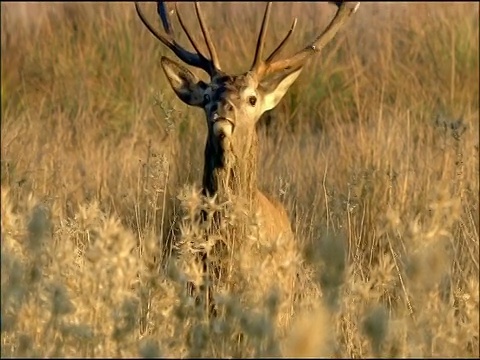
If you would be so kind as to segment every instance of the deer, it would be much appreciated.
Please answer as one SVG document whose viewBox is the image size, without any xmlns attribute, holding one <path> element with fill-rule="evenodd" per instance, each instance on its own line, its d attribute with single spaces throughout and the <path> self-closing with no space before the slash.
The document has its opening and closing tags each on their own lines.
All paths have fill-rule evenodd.
<svg viewBox="0 0 480 360">
<path fill-rule="evenodd" d="M 296 17 L 283 39 L 270 55 L 264 59 L 264 46 L 273 2 L 268 2 L 265 8 L 252 63 L 249 70 L 241 74 L 230 74 L 222 70 L 219 59 L 199 3 L 195 1 L 195 12 L 208 52 L 208 56 L 201 52 L 200 47 L 185 26 L 185 22 L 178 9 L 177 2 L 174 6 L 178 21 L 194 50 L 194 53 L 180 45 L 175 39 L 170 14 L 163 1 L 158 1 L 157 12 L 164 30 L 164 35 L 154 28 L 143 13 L 138 2 L 135 2 L 136 11 L 141 21 L 153 36 L 174 53 L 184 64 L 203 70 L 209 77 L 209 82 L 204 82 L 184 66 L 162 55 L 160 62 L 169 84 L 179 99 L 187 105 L 203 109 L 208 131 L 204 153 L 204 164 L 202 184 L 202 194 L 208 197 L 218 197 L 233 199 L 239 196 L 246 200 L 250 210 L 257 214 L 266 241 L 275 241 L 280 238 L 286 239 L 288 246 L 295 247 L 295 240 L 288 214 L 284 207 L 279 201 L 259 190 L 257 185 L 258 161 L 258 136 L 256 130 L 256 124 L 264 113 L 276 107 L 303 70 L 308 60 L 321 51 L 335 36 L 359 7 L 359 3 L 335 2 L 337 10 L 333 18 L 325 29 L 308 45 L 290 57 L 280 59 L 279 55 L 293 34 L 297 21 Z M 287 279 L 289 291 L 293 291 L 296 274 L 294 270 Z"/>
</svg>

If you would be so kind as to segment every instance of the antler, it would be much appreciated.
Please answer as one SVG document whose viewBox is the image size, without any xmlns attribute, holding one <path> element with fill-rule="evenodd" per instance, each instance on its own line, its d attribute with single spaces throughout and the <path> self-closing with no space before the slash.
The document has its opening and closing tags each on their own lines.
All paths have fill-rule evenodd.
<svg viewBox="0 0 480 360">
<path fill-rule="evenodd" d="M 296 24 L 296 18 L 293 22 L 289 32 L 278 46 L 267 59 L 266 61 L 261 61 L 262 52 L 264 45 L 266 31 L 270 14 L 271 1 L 266 5 L 263 21 L 261 27 L 254 59 L 251 70 L 259 78 L 275 72 L 289 68 L 299 68 L 314 54 L 321 51 L 325 45 L 329 43 L 351 15 L 356 12 L 360 4 L 358 1 L 354 7 L 349 7 L 347 2 L 334 2 L 338 8 L 334 17 L 324 31 L 309 45 L 292 56 L 286 59 L 274 61 L 287 42 L 290 36 L 293 32 Z"/>
<path fill-rule="evenodd" d="M 175 3 L 175 11 L 180 24 L 196 52 L 195 54 L 187 50 L 176 42 L 173 35 L 174 34 L 167 9 L 164 1 L 157 1 L 157 12 L 161 20 L 166 35 L 163 35 L 153 28 L 141 11 L 139 3 L 135 1 L 135 8 L 140 19 L 147 29 L 159 40 L 166 46 L 173 51 L 178 58 L 187 64 L 204 70 L 212 77 L 221 70 L 216 52 L 209 33 L 204 21 L 203 14 L 197 1 L 195 5 L 196 12 L 203 36 L 208 48 L 210 59 L 206 58 L 199 49 L 198 45 L 188 31 L 178 10 L 177 3 Z"/>
</svg>

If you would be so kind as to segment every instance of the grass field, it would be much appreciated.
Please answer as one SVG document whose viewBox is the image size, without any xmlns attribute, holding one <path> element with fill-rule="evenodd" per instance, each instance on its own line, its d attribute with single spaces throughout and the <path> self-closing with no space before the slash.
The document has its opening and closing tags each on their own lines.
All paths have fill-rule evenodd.
<svg viewBox="0 0 480 360">
<path fill-rule="evenodd" d="M 339 357 L 479 357 L 479 3 L 363 3 L 355 16 L 318 57 L 311 61 L 277 108 L 265 115 L 258 128 L 260 139 L 259 188 L 277 197 L 287 208 L 303 259 L 304 279 L 298 287 L 297 302 L 288 328 L 277 328 L 272 318 L 280 305 L 273 281 L 263 276 L 262 266 L 279 266 L 272 258 L 259 265 L 254 253 L 234 254 L 236 290 L 214 289 L 222 311 L 214 318 L 185 293 L 186 282 L 202 276 L 181 244 L 202 230 L 189 214 L 200 206 L 195 192 L 201 184 L 206 127 L 202 112 L 180 103 L 169 86 L 159 63 L 161 54 L 175 57 L 152 37 L 137 18 L 133 3 L 39 3 L 27 4 L 1 3 L 1 356 L 172 357 L 330 356 Z M 203 4 L 209 26 L 220 34 L 214 37 L 225 70 L 244 72 L 252 59 L 264 4 L 263 3 Z M 274 4 L 266 51 L 273 48 L 286 32 L 293 16 L 298 16 L 298 28 L 284 54 L 298 50 L 326 26 L 335 9 L 327 3 L 282 3 Z M 200 37 L 191 3 L 179 4 L 193 32 Z M 154 16 L 154 5 L 143 4 L 151 20 Z"/>
</svg>

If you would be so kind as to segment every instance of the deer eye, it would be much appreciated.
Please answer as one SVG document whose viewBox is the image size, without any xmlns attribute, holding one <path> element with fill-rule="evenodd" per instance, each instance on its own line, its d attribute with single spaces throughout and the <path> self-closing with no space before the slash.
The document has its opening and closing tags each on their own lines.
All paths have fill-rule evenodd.
<svg viewBox="0 0 480 360">
<path fill-rule="evenodd" d="M 204 102 L 206 103 L 210 102 L 210 98 L 211 99 L 209 94 L 205 94 L 204 97 Z"/>
<path fill-rule="evenodd" d="M 248 102 L 249 102 L 251 106 L 255 106 L 257 101 L 257 98 L 255 96 L 251 96 L 248 98 Z"/>
</svg>

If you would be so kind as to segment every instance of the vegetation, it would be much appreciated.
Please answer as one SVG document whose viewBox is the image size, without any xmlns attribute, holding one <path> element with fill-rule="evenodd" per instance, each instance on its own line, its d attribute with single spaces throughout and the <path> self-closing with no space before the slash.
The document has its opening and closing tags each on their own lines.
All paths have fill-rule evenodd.
<svg viewBox="0 0 480 360">
<path fill-rule="evenodd" d="M 232 275 L 213 288 L 220 312 L 214 318 L 186 292 L 186 281 L 203 282 L 201 270 L 192 259 L 203 230 L 193 215 L 206 205 L 197 192 L 201 179 L 206 128 L 201 110 L 188 108 L 173 95 L 159 64 L 161 54 L 173 56 L 143 28 L 131 3 L 34 3 L 27 5 L 1 2 L 1 38 L 1 356 L 243 357 L 260 356 L 411 357 L 479 357 L 479 32 L 478 3 L 366 3 L 324 52 L 309 64 L 278 107 L 260 122 L 260 187 L 280 199 L 287 208 L 302 256 L 302 275 L 297 285 L 296 302 L 287 326 L 278 329 L 272 319 L 280 306 L 274 281 L 261 275 L 263 266 L 282 268 L 264 245 L 256 243 L 255 231 L 247 240 L 252 252 L 232 253 Z M 204 6 L 225 70 L 244 71 L 251 61 L 264 4 L 237 3 Z M 292 16 L 300 18 L 287 52 L 297 50 L 327 23 L 335 9 L 326 3 L 284 3 L 274 4 L 266 52 L 287 32 Z M 255 214 L 245 214 L 240 204 L 222 204 L 227 217 L 256 227 Z M 193 5 L 179 4 L 187 19 Z M 186 25 L 199 29 L 192 15 Z M 144 4 L 151 18 L 155 6 Z"/>
</svg>

